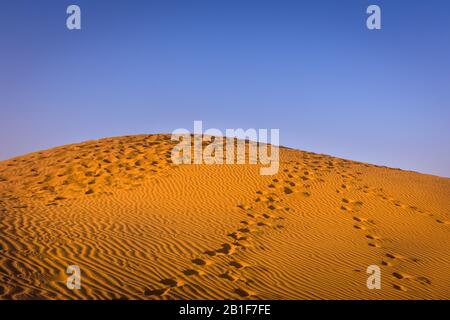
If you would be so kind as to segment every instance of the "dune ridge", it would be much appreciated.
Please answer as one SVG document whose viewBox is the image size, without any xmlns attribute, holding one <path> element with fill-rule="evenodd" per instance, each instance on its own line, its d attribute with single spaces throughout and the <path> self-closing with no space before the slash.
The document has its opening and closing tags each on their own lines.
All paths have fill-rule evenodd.
<svg viewBox="0 0 450 320">
<path fill-rule="evenodd" d="M 362 163 L 286 148 L 280 148 L 280 171 L 274 176 L 260 176 L 259 165 L 242 164 L 226 165 L 174 165 L 171 161 L 172 142 L 169 135 L 138 135 L 103 139 L 49 149 L 0 162 L 0 299 L 412 299 L 450 299 L 448 271 L 450 264 L 450 179 Z M 67 265 L 80 265 L 82 273 L 82 290 L 68 290 L 65 284 Z M 368 290 L 366 268 L 370 265 L 379 265 L 382 272 L 382 290 Z"/>
</svg>

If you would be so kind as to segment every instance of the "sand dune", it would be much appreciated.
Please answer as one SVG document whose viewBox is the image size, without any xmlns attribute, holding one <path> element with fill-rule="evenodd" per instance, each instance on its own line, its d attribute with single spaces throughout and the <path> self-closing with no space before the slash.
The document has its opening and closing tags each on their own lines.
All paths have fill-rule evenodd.
<svg viewBox="0 0 450 320">
<path fill-rule="evenodd" d="M 450 299 L 450 179 L 366 164 L 285 148 L 280 149 L 280 172 L 273 176 L 260 176 L 258 165 L 172 165 L 170 151 L 175 144 L 168 135 L 139 135 L 104 139 L 60 147 L 15 158 L 0 163 L 0 299 L 403 299 L 420 298 Z M 82 290 L 69 290 L 66 286 L 66 267 L 78 264 L 82 272 Z M 382 272 L 382 290 L 368 290 L 366 267 L 379 264 Z"/>
</svg>

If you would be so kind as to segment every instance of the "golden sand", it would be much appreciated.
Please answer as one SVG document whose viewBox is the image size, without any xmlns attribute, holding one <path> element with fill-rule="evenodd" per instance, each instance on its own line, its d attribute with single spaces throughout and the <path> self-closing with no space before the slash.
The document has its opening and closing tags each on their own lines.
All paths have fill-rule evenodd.
<svg viewBox="0 0 450 320">
<path fill-rule="evenodd" d="M 355 162 L 281 147 L 279 174 L 272 176 L 259 175 L 259 165 L 172 165 L 170 152 L 174 144 L 168 135 L 140 135 L 105 139 L 60 147 L 0 162 L 0 299 L 373 299 L 450 298 L 450 179 Z M 366 286 L 368 265 L 380 265 L 383 285 L 380 290 L 369 290 Z M 70 264 L 81 267 L 82 285 L 80 290 L 68 290 L 66 269 Z"/>
</svg>

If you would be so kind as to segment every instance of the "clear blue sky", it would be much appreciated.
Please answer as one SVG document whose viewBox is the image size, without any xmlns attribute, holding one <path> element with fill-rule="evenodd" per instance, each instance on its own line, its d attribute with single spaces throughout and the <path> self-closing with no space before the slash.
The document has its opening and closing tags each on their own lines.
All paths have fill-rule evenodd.
<svg viewBox="0 0 450 320">
<path fill-rule="evenodd" d="M 130 134 L 168 132 L 178 128 L 192 128 L 193 120 L 202 120 L 207 128 L 280 128 L 281 145 L 394 167 L 409 169 L 450 177 L 450 1 L 426 0 L 393 1 L 339 0 L 282 1 L 246 0 L 121 1 L 91 0 L 43 0 L 35 1 L 1 0 L 0 8 L 0 159 L 55 146 L 103 137 Z M 78 4 L 82 10 L 82 31 L 68 31 L 65 25 L 68 4 Z M 369 31 L 365 25 L 368 4 L 379 4 L 382 10 L 382 31 Z"/>
</svg>

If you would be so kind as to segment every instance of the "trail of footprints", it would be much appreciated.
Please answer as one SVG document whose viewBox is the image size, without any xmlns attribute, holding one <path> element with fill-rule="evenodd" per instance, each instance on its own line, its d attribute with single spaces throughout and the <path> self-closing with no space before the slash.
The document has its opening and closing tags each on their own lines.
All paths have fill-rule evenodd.
<svg viewBox="0 0 450 320">
<path fill-rule="evenodd" d="M 303 165 L 296 161 L 287 162 L 288 167 L 282 171 L 283 178 L 274 178 L 264 191 L 256 191 L 255 206 L 263 204 L 263 210 L 257 210 L 251 205 L 241 204 L 237 206 L 247 215 L 241 222 L 241 226 L 235 230 L 228 233 L 228 237 L 232 238 L 231 242 L 224 243 L 220 248 L 205 251 L 202 255 L 192 260 L 193 267 L 182 272 L 186 276 L 201 276 L 207 274 L 207 268 L 217 262 L 213 258 L 224 256 L 229 258 L 222 271 L 217 276 L 237 284 L 234 293 L 243 299 L 257 294 L 247 287 L 253 281 L 246 278 L 244 272 L 246 268 L 250 269 L 251 265 L 236 257 L 237 253 L 244 251 L 248 248 L 256 245 L 255 236 L 264 232 L 264 228 L 280 229 L 284 228 L 283 222 L 286 218 L 282 215 L 291 209 L 283 205 L 283 197 L 299 192 L 304 198 L 311 197 L 311 181 L 326 182 L 320 177 L 323 156 L 312 154 L 311 160 L 306 153 Z M 167 293 L 173 286 L 147 292 L 151 295 L 161 295 Z M 330 160 L 325 163 L 327 171 L 334 168 Z M 174 279 L 171 281 L 182 285 L 186 282 Z"/>
<path fill-rule="evenodd" d="M 450 226 L 450 220 L 444 217 L 440 217 L 433 213 L 427 211 L 416 206 L 406 204 L 384 193 L 383 188 L 372 188 L 367 185 L 359 186 L 355 183 L 362 182 L 362 179 L 356 176 L 362 174 L 358 171 L 356 175 L 344 171 L 340 174 L 343 179 L 343 183 L 337 191 L 337 193 L 343 193 L 353 187 L 367 195 L 375 196 L 381 199 L 390 203 L 396 207 L 407 210 L 411 210 L 417 213 L 430 218 L 437 223 L 443 225 Z M 349 206 L 346 205 L 345 200 L 341 208 L 344 210 L 350 210 Z"/>
<path fill-rule="evenodd" d="M 371 188 L 365 185 L 357 189 L 360 190 L 365 194 L 374 196 L 380 198 L 385 201 L 386 201 L 399 208 L 407 210 L 411 210 L 416 213 L 430 218 L 437 223 L 441 225 L 445 225 L 450 226 L 450 221 L 443 217 L 440 217 L 433 213 L 427 211 L 416 206 L 410 205 L 405 204 L 398 200 L 385 194 L 382 188 Z"/>
<path fill-rule="evenodd" d="M 376 232 L 377 224 L 372 220 L 361 216 L 360 213 L 364 205 L 362 201 L 349 199 L 346 195 L 349 189 L 354 188 L 367 194 L 373 194 L 393 203 L 395 206 L 402 208 L 409 208 L 423 212 L 415 207 L 405 205 L 400 202 L 386 196 L 382 193 L 373 193 L 374 189 L 370 189 L 368 186 L 358 187 L 356 182 L 361 182 L 362 179 L 352 174 L 346 173 L 345 170 L 342 174 L 343 182 L 341 186 L 336 190 L 338 194 L 342 195 L 342 201 L 341 209 L 351 213 L 354 224 L 354 228 L 362 232 L 367 241 L 369 246 L 383 250 L 383 257 L 381 261 L 381 265 L 389 269 L 393 282 L 392 287 L 397 290 L 402 291 L 408 291 L 408 282 L 416 282 L 425 285 L 430 285 L 431 281 L 427 278 L 422 276 L 415 276 L 397 270 L 398 267 L 406 263 L 415 263 L 419 261 L 417 258 L 407 257 L 391 252 L 385 249 L 382 244 L 383 240 Z M 382 188 L 377 190 L 382 192 Z"/>
<path fill-rule="evenodd" d="M 312 179 L 309 172 L 305 170 L 300 174 L 299 162 L 294 162 L 293 167 L 283 170 L 283 178 L 276 178 L 268 185 L 266 190 L 257 190 L 253 204 L 241 204 L 237 206 L 244 215 L 237 228 L 227 233 L 228 241 L 224 242 L 220 247 L 208 250 L 191 260 L 191 267 L 182 271 L 182 275 L 160 281 L 164 287 L 145 291 L 145 296 L 162 296 L 168 293 L 173 289 L 187 284 L 187 277 L 199 277 L 207 275 L 218 277 L 229 281 L 234 284 L 233 294 L 240 298 L 246 298 L 258 295 L 251 288 L 252 279 L 248 278 L 245 273 L 245 269 L 253 267 L 250 263 L 245 262 L 241 255 L 250 247 L 258 247 L 258 235 L 263 235 L 266 229 L 284 229 L 285 213 L 289 212 L 290 208 L 284 205 L 283 197 L 296 193 L 300 193 L 307 198 L 311 195 L 309 191 L 310 185 L 304 182 Z M 212 271 L 214 265 L 219 267 Z"/>
<path fill-rule="evenodd" d="M 33 201 L 43 201 L 48 206 L 62 205 L 63 200 L 98 194 L 110 193 L 113 189 L 132 189 L 142 184 L 145 179 L 163 174 L 169 167 L 173 167 L 171 163 L 171 150 L 173 143 L 167 135 L 156 136 L 148 135 L 109 138 L 56 148 L 13 159 L 3 162 L 0 166 L 0 196 L 3 202 L 8 204 L 11 209 L 24 209 L 33 205 Z"/>
</svg>

